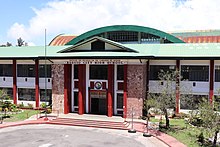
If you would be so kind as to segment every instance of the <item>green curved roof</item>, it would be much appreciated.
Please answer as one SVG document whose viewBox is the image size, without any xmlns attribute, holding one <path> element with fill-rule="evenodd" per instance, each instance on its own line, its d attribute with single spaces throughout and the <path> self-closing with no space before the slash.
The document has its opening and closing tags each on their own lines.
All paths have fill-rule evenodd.
<svg viewBox="0 0 220 147">
<path fill-rule="evenodd" d="M 133 31 L 147 33 L 152 34 L 158 36 L 162 38 L 165 38 L 170 41 L 174 43 L 184 43 L 183 41 L 178 38 L 174 36 L 159 30 L 147 27 L 132 25 L 114 25 L 112 26 L 108 26 L 95 29 L 84 33 L 73 39 L 67 43 L 65 44 L 68 45 L 74 45 L 79 42 L 94 36 L 99 34 L 102 33 L 116 31 Z"/>
</svg>

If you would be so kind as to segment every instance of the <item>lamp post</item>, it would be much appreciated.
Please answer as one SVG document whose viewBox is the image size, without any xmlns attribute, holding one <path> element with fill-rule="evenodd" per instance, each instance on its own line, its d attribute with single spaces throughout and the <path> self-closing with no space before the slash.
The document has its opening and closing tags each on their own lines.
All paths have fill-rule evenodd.
<svg viewBox="0 0 220 147">
<path fill-rule="evenodd" d="M 46 64 L 47 58 L 46 57 L 47 53 L 46 55 L 47 51 L 46 38 L 46 28 L 45 31 L 45 51 L 44 49 L 45 53 L 45 68 L 44 66 L 45 72 L 45 99 L 46 101 L 47 93 L 47 62 Z M 48 120 L 47 115 L 47 108 L 45 108 L 45 116 L 44 120 Z"/>
<path fill-rule="evenodd" d="M 149 132 L 149 127 L 148 129 L 149 121 L 149 117 L 147 115 L 146 126 L 144 130 L 143 136 L 146 137 L 151 137 L 151 134 Z"/>
<path fill-rule="evenodd" d="M 133 117 L 134 113 L 133 110 L 133 106 L 132 108 L 132 112 L 131 110 L 132 118 L 132 123 L 131 121 L 132 124 L 131 129 L 128 130 L 129 133 L 136 133 L 136 131 L 133 126 Z"/>
</svg>

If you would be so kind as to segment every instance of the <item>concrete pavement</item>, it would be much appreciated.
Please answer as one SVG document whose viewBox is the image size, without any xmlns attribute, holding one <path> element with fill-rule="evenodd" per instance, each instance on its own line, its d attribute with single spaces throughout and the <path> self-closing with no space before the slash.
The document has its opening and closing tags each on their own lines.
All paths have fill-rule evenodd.
<svg viewBox="0 0 220 147">
<path fill-rule="evenodd" d="M 122 122 L 126 121 L 130 122 L 130 120 L 129 119 L 125 120 L 123 118 L 115 116 L 110 118 L 106 116 L 98 115 L 94 115 L 86 114 L 82 115 L 74 114 L 71 113 L 66 115 L 62 114 L 59 115 L 59 118 L 81 119 L 82 121 L 84 120 L 97 121 Z M 48 116 L 54 116 L 52 117 L 47 117 L 50 119 L 47 121 L 45 121 L 44 118 L 37 119 L 37 117 L 35 116 L 33 116 L 29 119 L 25 121 L 19 122 L 8 123 L 0 124 L 0 128 L 3 128 L 13 126 L 27 125 L 36 124 L 51 124 L 49 123 L 53 121 L 53 119 L 56 119 L 55 115 L 53 114 Z M 149 130 L 149 134 L 150 133 L 156 138 L 160 140 L 166 144 L 166 145 L 171 146 L 185 147 L 185 145 L 174 138 L 166 134 L 159 131 L 153 130 Z M 141 120 L 134 119 L 134 128 L 139 132 L 143 133 L 146 131 L 145 121 Z M 127 128 L 129 129 L 131 126 L 131 125 Z M 73 124 L 67 124 L 70 125 L 75 125 Z M 107 127 L 110 129 L 111 129 L 111 127 Z M 99 128 L 97 125 L 96 128 Z M 62 124 L 61 122 L 60 124 Z"/>
<path fill-rule="evenodd" d="M 80 127 L 70 126 L 54 125 L 42 124 L 40 125 L 32 125 L 12 127 L 0 129 L 0 134 L 1 146 L 14 147 L 51 147 L 49 146 L 58 147 L 104 147 L 102 146 L 109 147 L 115 146 L 120 147 L 146 147 L 144 146 L 153 147 L 167 147 L 167 145 L 160 141 L 159 141 L 154 137 L 146 138 L 142 136 L 142 133 L 129 134 L 126 130 L 118 130 L 94 128 Z"/>
</svg>

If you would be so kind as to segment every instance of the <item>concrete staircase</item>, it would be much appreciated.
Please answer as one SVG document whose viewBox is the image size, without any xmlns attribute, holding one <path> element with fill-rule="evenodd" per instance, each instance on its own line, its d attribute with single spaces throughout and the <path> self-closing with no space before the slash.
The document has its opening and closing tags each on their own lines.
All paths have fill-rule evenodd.
<svg viewBox="0 0 220 147">
<path fill-rule="evenodd" d="M 65 125 L 78 126 L 88 127 L 103 128 L 116 129 L 120 129 L 127 130 L 129 125 L 129 123 L 127 122 L 115 122 L 109 121 L 93 120 L 78 119 L 72 118 L 56 118 L 58 119 L 53 119 L 46 123 L 51 124 Z"/>
</svg>

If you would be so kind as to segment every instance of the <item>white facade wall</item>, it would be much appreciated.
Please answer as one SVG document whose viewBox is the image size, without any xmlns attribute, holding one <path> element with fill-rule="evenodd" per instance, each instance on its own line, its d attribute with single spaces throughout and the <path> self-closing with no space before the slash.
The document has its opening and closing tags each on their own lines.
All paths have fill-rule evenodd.
<svg viewBox="0 0 220 147">
<path fill-rule="evenodd" d="M 204 95 L 209 95 L 209 81 L 206 82 L 202 81 L 180 81 L 180 87 L 184 87 L 184 89 L 180 89 L 181 93 L 183 94 Z M 22 88 L 35 89 L 35 77 L 17 77 L 17 88 Z M 195 65 L 202 66 L 209 66 L 210 64 L 210 60 L 181 60 L 180 63 L 180 71 L 182 65 L 190 65 L 197 66 Z M 163 88 L 164 85 L 167 85 L 164 83 L 163 85 L 157 81 L 155 80 L 150 80 L 149 83 L 149 92 L 152 93 L 160 93 Z M 13 88 L 13 77 L 0 77 L 0 87 L 3 88 Z M 148 65 L 176 65 L 176 60 L 150 60 L 150 64 Z M 219 94 L 220 84 L 220 82 L 214 82 L 214 93 L 215 95 Z M 45 87 L 45 78 L 39 78 L 39 85 L 40 89 L 44 89 Z M 46 78 L 47 89 L 52 89 L 52 79 L 50 78 Z M 34 64 L 36 63 L 32 60 L 28 61 L 17 61 L 17 64 Z M 12 61 L 0 61 L 0 64 L 12 64 Z M 216 65 L 214 66 L 220 66 L 220 60 L 215 60 L 214 64 Z M 25 104 L 31 102 L 23 101 L 18 101 L 18 104 L 22 102 Z M 142 61 L 138 60 L 137 59 L 137 64 L 141 64 L 140 62 Z M 175 89 L 175 81 L 173 84 L 173 89 Z M 33 101 L 34 106 L 35 105 L 35 101 Z M 209 74 L 209 79 L 210 77 L 210 72 Z M 144 60 L 141 62 L 145 62 Z"/>
<path fill-rule="evenodd" d="M 180 81 L 180 90 L 182 94 L 186 94 L 201 95 L 209 95 L 209 81 L 206 82 L 202 81 Z M 156 80 L 149 80 L 149 92 L 152 93 L 161 93 L 163 89 L 166 84 L 164 82 L 163 86 L 160 81 Z M 181 60 L 180 63 L 180 71 L 182 65 L 203 66 L 209 66 L 210 62 L 209 60 Z M 176 60 L 150 60 L 150 64 L 148 65 L 176 65 Z M 172 84 L 174 91 L 175 89 L 175 82 L 173 82 Z M 220 82 L 215 82 L 216 85 L 220 87 Z M 210 75 L 209 73 L 209 77 L 210 79 Z"/>
<path fill-rule="evenodd" d="M 13 87 L 13 77 L 0 77 L 0 87 L 11 88 Z"/>
<path fill-rule="evenodd" d="M 35 77 L 17 77 L 17 93 L 19 88 L 31 89 L 35 89 Z M 0 76 L 0 88 L 13 88 L 13 77 Z M 29 101 L 17 100 L 17 104 L 24 104 L 24 106 L 28 106 L 28 104 L 32 104 L 34 108 L 36 106 L 36 102 L 34 101 Z M 17 60 L 17 65 L 20 64 L 30 64 L 35 65 L 35 62 L 32 60 L 27 60 L 23 61 Z M 45 89 L 45 78 L 39 78 L 39 89 Z M 52 78 L 46 78 L 46 88 L 48 89 L 52 89 Z M 0 61 L 0 64 L 12 64 L 12 60 L 3 60 L 5 61 Z M 45 102 L 40 102 L 40 104 L 43 103 Z M 17 99 L 18 97 L 18 92 L 17 94 Z M 48 103 L 47 101 L 46 103 Z"/>
<path fill-rule="evenodd" d="M 149 92 L 152 93 L 161 93 L 164 88 L 165 88 L 166 84 L 165 82 L 161 83 L 160 81 L 156 80 L 149 80 Z M 150 64 L 148 65 L 171 65 L 175 66 L 176 64 L 176 60 L 150 60 L 149 62 Z M 175 82 L 172 82 L 172 89 L 176 90 L 175 89 Z"/>
</svg>

